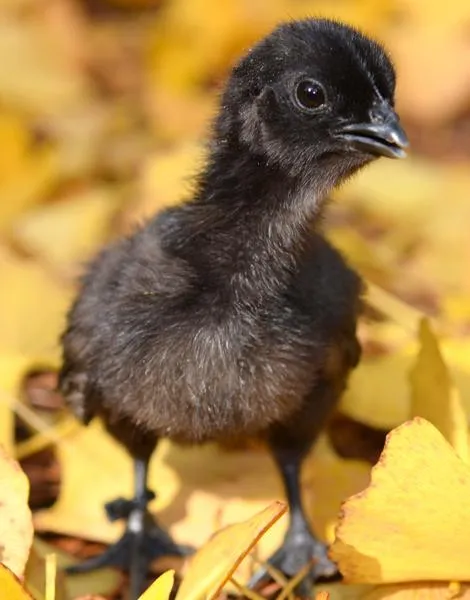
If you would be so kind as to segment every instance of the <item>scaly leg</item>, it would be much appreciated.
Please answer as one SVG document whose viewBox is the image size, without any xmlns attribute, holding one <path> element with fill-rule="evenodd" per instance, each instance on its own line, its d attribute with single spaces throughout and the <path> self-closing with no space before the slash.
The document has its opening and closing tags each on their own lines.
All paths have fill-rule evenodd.
<svg viewBox="0 0 470 600">
<path fill-rule="evenodd" d="M 335 404 L 335 390 L 327 385 L 318 385 L 313 396 L 305 400 L 304 408 L 289 422 L 276 425 L 269 433 L 268 438 L 274 458 L 280 472 L 289 508 L 289 524 L 283 543 L 267 562 L 290 578 L 294 576 L 308 564 L 312 565 L 311 570 L 295 589 L 300 597 L 311 597 L 314 582 L 320 579 L 329 580 L 339 577 L 336 565 L 328 558 L 326 545 L 320 541 L 310 527 L 302 504 L 301 495 L 300 474 L 302 463 L 310 448 L 318 436 Z M 269 574 L 266 569 L 260 569 L 249 582 L 250 587 L 254 587 L 263 581 L 269 579 Z"/>
<path fill-rule="evenodd" d="M 132 500 L 119 498 L 109 503 L 105 506 L 108 518 L 113 521 L 119 519 L 126 519 L 126 528 L 122 537 L 102 554 L 67 569 L 68 573 L 82 573 L 109 566 L 119 567 L 130 572 L 130 600 L 136 600 L 142 592 L 150 563 L 157 558 L 165 556 L 185 556 L 191 553 L 191 548 L 177 545 L 163 529 L 156 522 L 148 511 L 147 506 L 155 495 L 147 489 L 148 460 L 136 459 L 134 463 L 135 473 L 135 494 Z"/>
</svg>

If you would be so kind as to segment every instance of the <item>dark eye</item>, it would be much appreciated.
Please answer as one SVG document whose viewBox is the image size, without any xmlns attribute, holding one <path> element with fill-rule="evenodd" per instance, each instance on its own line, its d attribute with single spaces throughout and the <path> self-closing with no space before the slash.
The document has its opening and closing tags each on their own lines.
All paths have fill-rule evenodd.
<svg viewBox="0 0 470 600">
<path fill-rule="evenodd" d="M 302 108 L 310 110 L 315 110 L 323 106 L 326 102 L 326 95 L 323 86 L 319 83 L 311 79 L 307 79 L 299 82 L 297 85 L 295 92 L 297 102 Z"/>
</svg>

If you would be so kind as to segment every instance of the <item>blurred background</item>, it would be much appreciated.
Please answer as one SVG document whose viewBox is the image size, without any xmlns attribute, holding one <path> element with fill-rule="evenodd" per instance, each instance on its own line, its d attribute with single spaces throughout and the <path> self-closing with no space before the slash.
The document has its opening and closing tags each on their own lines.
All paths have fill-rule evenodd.
<svg viewBox="0 0 470 600">
<path fill-rule="evenodd" d="M 37 514 L 37 528 L 106 542 L 115 537 L 117 529 L 106 522 L 100 501 L 116 495 L 105 486 L 131 486 L 128 460 L 98 429 L 85 433 L 67 416 L 55 391 L 55 370 L 60 363 L 58 339 L 83 266 L 108 241 L 127 232 L 156 210 L 180 201 L 191 193 L 191 178 L 203 160 L 203 144 L 217 101 L 217 93 L 236 58 L 280 21 L 308 16 L 330 16 L 356 25 L 385 44 L 398 72 L 397 108 L 412 145 L 407 161 L 378 161 L 336 194 L 325 225 L 327 234 L 369 282 L 369 308 L 360 329 L 365 358 L 352 380 L 330 439 L 341 456 L 374 462 L 383 442 L 383 433 L 409 416 L 408 370 L 417 348 L 416 325 L 421 314 L 432 317 L 441 336 L 444 353 L 470 413 L 470 299 L 470 2 L 459 0 L 299 0 L 0 0 L 0 442 L 21 460 L 31 482 L 32 508 L 55 507 Z M 245 494 L 261 505 L 279 490 L 274 474 L 269 474 L 260 499 L 251 489 L 259 483 L 258 458 L 252 460 L 243 485 L 238 479 L 241 465 L 230 454 L 218 470 L 209 451 L 190 454 L 164 449 L 156 460 L 165 462 L 167 490 L 159 500 L 161 508 L 173 506 L 164 516 L 179 539 L 197 544 L 209 535 L 214 522 L 201 526 L 199 516 L 213 499 L 211 515 L 216 519 L 222 506 L 229 507 L 223 521 L 253 513 L 253 504 L 241 505 L 239 496 Z M 359 474 L 337 465 L 340 482 L 313 516 L 325 531 L 341 497 L 364 484 L 369 469 L 361 466 Z M 101 451 L 109 476 L 86 509 L 73 504 Z M 176 508 L 173 499 L 185 480 L 186 490 Z M 128 466 L 116 474 L 110 466 L 120 461 Z M 208 495 L 193 495 L 193 488 L 209 489 Z"/>
</svg>

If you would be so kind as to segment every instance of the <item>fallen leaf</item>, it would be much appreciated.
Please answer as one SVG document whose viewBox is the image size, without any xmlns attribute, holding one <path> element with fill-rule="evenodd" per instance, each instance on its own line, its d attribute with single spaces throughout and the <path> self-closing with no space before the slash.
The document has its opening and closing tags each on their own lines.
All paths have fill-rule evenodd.
<svg viewBox="0 0 470 600">
<path fill-rule="evenodd" d="M 54 553 L 57 558 L 56 600 L 67 600 L 85 596 L 86 594 L 97 595 L 113 595 L 122 584 L 123 575 L 114 568 L 105 568 L 89 573 L 68 575 L 65 571 L 66 566 L 77 563 L 77 559 L 72 559 L 69 554 L 36 536 L 29 556 L 25 571 L 24 578 L 28 588 L 38 600 L 45 597 L 46 587 L 46 557 Z"/>
<path fill-rule="evenodd" d="M 176 596 L 176 600 L 200 600 L 204 598 L 214 598 L 234 572 L 239 564 L 264 534 L 287 510 L 287 505 L 280 502 L 272 504 L 246 521 L 229 526 L 215 534 L 210 541 L 194 555 L 186 572 L 184 578 Z"/>
<path fill-rule="evenodd" d="M 25 111 L 52 115 L 71 110 L 81 103 L 85 103 L 90 91 L 87 80 L 76 61 L 75 51 L 68 52 L 65 46 L 71 46 L 67 36 L 58 34 L 56 24 L 49 23 L 26 11 L 18 14 L 6 13 L 0 22 L 0 55 L 5 58 L 0 63 L 0 98 L 3 104 L 16 107 Z M 74 37 L 78 35 L 78 31 L 74 29 Z M 15 77 L 10 76 L 15 72 Z"/>
<path fill-rule="evenodd" d="M 0 561 L 18 577 L 22 577 L 33 538 L 33 530 L 31 512 L 28 506 L 29 484 L 27 479 L 17 462 L 8 456 L 4 449 L 0 448 Z"/>
<path fill-rule="evenodd" d="M 72 287 L 59 280 L 38 263 L 32 260 L 20 258 L 9 250 L 0 246 L 0 278 L 2 282 L 2 293 L 0 297 L 0 353 L 29 357 L 30 363 L 57 364 L 60 356 L 59 338 L 65 323 L 65 315 L 70 305 L 72 296 Z"/>
<path fill-rule="evenodd" d="M 340 406 L 342 411 L 355 420 L 381 430 L 390 430 L 417 413 L 412 413 L 409 374 L 415 363 L 419 348 L 414 339 L 407 335 L 400 338 L 393 333 L 380 329 L 372 339 L 380 340 L 383 335 L 384 345 L 390 344 L 390 349 L 384 354 L 377 356 L 365 356 L 357 368 L 351 374 L 347 389 L 343 395 Z M 470 420 L 470 342 L 468 338 L 453 338 L 446 335 L 440 342 L 440 349 L 459 394 L 468 422 Z M 422 402 L 428 402 L 425 397 Z"/>
<path fill-rule="evenodd" d="M 437 583 L 427 582 L 425 583 L 412 583 L 397 585 L 384 585 L 374 587 L 370 592 L 363 596 L 364 600 L 454 600 L 452 599 L 467 600 L 470 596 L 470 587 L 467 585 L 459 585 L 459 590 L 455 594 L 452 589 L 452 586 L 447 583 Z"/>
<path fill-rule="evenodd" d="M 25 569 L 23 580 L 25 585 L 36 600 L 47 600 L 46 589 L 46 578 L 50 581 L 52 579 L 49 574 L 46 575 L 47 570 L 45 558 L 38 551 L 38 545 L 35 538 L 32 546 Z M 55 595 L 54 600 L 68 600 L 68 595 L 65 590 L 65 580 L 64 573 L 59 570 L 53 576 Z M 48 553 L 50 557 L 55 551 L 51 547 Z"/>
<path fill-rule="evenodd" d="M 341 400 L 341 409 L 349 416 L 358 421 L 382 430 L 389 430 L 408 418 L 410 413 L 409 385 L 406 376 L 407 370 L 411 367 L 414 345 L 410 343 L 390 354 L 364 360 L 352 373 L 349 380 L 348 387 Z"/>
<path fill-rule="evenodd" d="M 458 589 L 456 591 L 454 585 L 444 582 L 419 582 L 415 583 L 409 582 L 407 583 L 374 585 L 370 584 L 349 584 L 341 583 L 329 584 L 317 583 L 316 589 L 328 593 L 330 600 L 452 600 L 463 599 L 467 600 L 470 596 L 470 587 L 466 584 L 457 584 Z"/>
<path fill-rule="evenodd" d="M 470 5 L 466 1 L 452 3 L 452 10 L 445 11 L 440 0 L 401 0 L 396 6 L 398 25 L 393 20 L 384 26 L 382 37 L 393 55 L 399 75 L 398 84 L 398 108 L 400 113 L 417 122 L 430 126 L 449 121 L 467 106 L 470 82 L 470 49 L 466 41 L 466 25 L 470 17 Z M 439 75 L 444 69 L 446 74 L 444 83 Z M 432 62 L 428 60 L 431 55 L 435 58 Z"/>
<path fill-rule="evenodd" d="M 25 251 L 60 268 L 82 265 L 91 259 L 110 237 L 112 219 L 119 209 L 121 203 L 119 195 L 112 187 L 98 186 L 71 194 L 61 201 L 39 207 L 16 220 L 12 229 L 12 237 Z"/>
<path fill-rule="evenodd" d="M 177 204 L 190 197 L 194 185 L 193 180 L 203 163 L 204 151 L 201 144 L 181 144 L 170 152 L 160 153 L 149 157 L 143 166 L 140 184 L 140 192 L 137 197 L 123 212 L 122 220 L 124 229 L 129 230 L 150 217 L 160 210 Z"/>
<path fill-rule="evenodd" d="M 32 596 L 27 592 L 13 572 L 8 569 L 4 564 L 0 564 L 0 589 L 2 596 L 6 600 L 33 600 Z"/>
<path fill-rule="evenodd" d="M 466 531 L 470 482 L 470 467 L 460 459 L 439 431 L 427 420 L 417 417 L 393 430 L 387 437 L 385 448 L 377 465 L 372 469 L 370 485 L 366 490 L 348 499 L 343 505 L 334 543 L 330 551 L 346 581 L 353 583 L 390 583 L 416 581 L 470 581 L 470 567 L 466 558 L 470 550 L 470 532 Z"/>
<path fill-rule="evenodd" d="M 25 119 L 14 113 L 0 111 L 0 137 L 2 141 L 2 146 L 0 150 L 0 231 L 7 230 L 16 217 L 26 209 L 39 203 L 47 192 L 51 189 L 58 176 L 58 158 L 54 148 L 47 144 L 32 145 L 32 135 Z"/>
<path fill-rule="evenodd" d="M 416 361 L 410 373 L 411 393 L 411 417 L 418 416 L 422 417 L 433 424 L 444 436 L 463 460 L 468 460 L 468 420 L 460 399 L 460 393 L 453 382 L 447 366 L 442 356 L 437 339 L 432 330 L 428 320 L 423 319 L 420 324 L 419 332 L 420 348 Z"/>
<path fill-rule="evenodd" d="M 174 570 L 169 570 L 156 579 L 152 585 L 140 596 L 139 600 L 168 600 L 173 587 L 174 581 Z"/>
</svg>

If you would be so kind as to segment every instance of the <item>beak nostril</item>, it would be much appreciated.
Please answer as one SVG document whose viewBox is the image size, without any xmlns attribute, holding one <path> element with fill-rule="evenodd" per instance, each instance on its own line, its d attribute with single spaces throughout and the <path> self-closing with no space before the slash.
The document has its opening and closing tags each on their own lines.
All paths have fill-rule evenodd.
<svg viewBox="0 0 470 600">
<path fill-rule="evenodd" d="M 377 124 L 381 124 L 385 122 L 385 116 L 383 113 L 373 109 L 369 113 L 369 118 L 371 123 Z"/>
<path fill-rule="evenodd" d="M 376 124 L 382 124 L 397 118 L 395 112 L 388 102 L 383 102 L 376 105 L 369 111 L 369 118 L 371 123 Z"/>
</svg>

